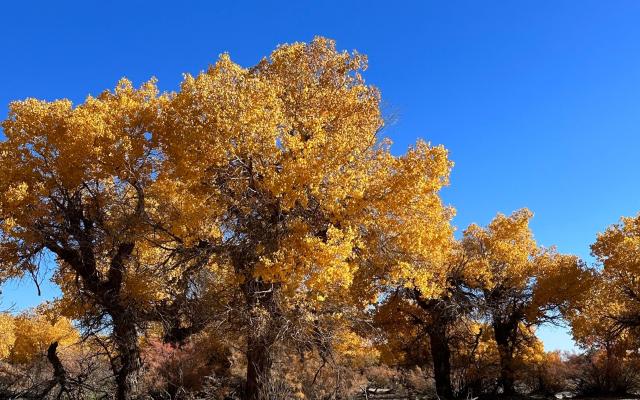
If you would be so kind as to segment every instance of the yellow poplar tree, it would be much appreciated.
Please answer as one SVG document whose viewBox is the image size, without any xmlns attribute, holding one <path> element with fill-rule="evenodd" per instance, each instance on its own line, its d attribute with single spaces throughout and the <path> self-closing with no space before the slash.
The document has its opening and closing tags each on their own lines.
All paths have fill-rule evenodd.
<svg viewBox="0 0 640 400">
<path fill-rule="evenodd" d="M 390 347 L 390 351 L 406 354 L 408 361 L 424 367 L 423 357 L 425 341 L 430 353 L 430 359 L 434 374 L 437 395 L 443 399 L 450 399 L 455 396 L 451 378 L 452 372 L 452 350 L 455 341 L 459 339 L 462 322 L 473 310 L 474 305 L 465 284 L 467 261 L 460 243 L 452 241 L 448 256 L 442 262 L 424 264 L 416 261 L 413 265 L 417 278 L 422 273 L 431 275 L 432 289 L 438 289 L 424 292 L 415 279 L 403 279 L 397 280 L 392 276 L 382 281 L 387 285 L 386 296 L 377 309 L 376 321 L 388 334 L 388 340 L 385 347 Z"/>
<path fill-rule="evenodd" d="M 128 80 L 122 80 L 114 91 L 106 91 L 74 107 L 69 100 L 44 101 L 29 99 L 11 103 L 8 117 L 2 124 L 6 138 L 0 145 L 0 279 L 32 272 L 53 256 L 57 265 L 55 277 L 64 294 L 58 306 L 65 315 L 79 320 L 89 330 L 107 328 L 116 354 L 112 363 L 118 389 L 116 395 L 119 400 L 133 397 L 140 362 L 138 336 L 153 309 L 153 303 L 175 289 L 181 274 L 173 269 L 177 259 L 198 259 L 162 225 L 170 222 L 170 217 L 157 201 L 155 182 L 161 159 L 151 140 L 151 128 L 155 124 L 165 97 L 159 96 L 153 80 L 136 89 Z"/>
<path fill-rule="evenodd" d="M 498 214 L 485 229 L 474 224 L 465 229 L 463 241 L 468 260 L 468 268 L 469 274 L 466 280 L 471 287 L 476 289 L 482 301 L 481 307 L 489 316 L 500 358 L 501 375 L 500 382 L 505 394 L 514 394 L 515 367 L 514 354 L 524 333 L 522 329 L 537 325 L 559 317 L 561 312 L 570 306 L 570 301 L 583 294 L 589 275 L 578 258 L 574 256 L 559 254 L 552 249 L 538 247 L 529 226 L 529 222 L 533 215 L 528 209 L 522 209 L 509 216 Z"/>
<path fill-rule="evenodd" d="M 605 232 L 598 234 L 596 242 L 591 246 L 592 253 L 601 265 L 600 281 L 607 292 L 607 297 L 610 307 L 603 308 L 602 313 L 608 316 L 613 324 L 620 329 L 627 329 L 640 328 L 640 283 L 638 279 L 640 272 L 640 214 L 634 217 L 623 217 L 620 222 L 609 227 Z"/>
<path fill-rule="evenodd" d="M 397 280 L 411 280 L 428 294 L 440 288 L 432 280 L 436 268 L 417 271 L 415 261 L 425 265 L 440 261 L 450 241 L 450 211 L 442 205 L 437 191 L 447 182 L 450 168 L 446 150 L 420 141 L 401 156 L 395 156 L 377 134 L 383 126 L 378 89 L 364 83 L 361 73 L 367 66 L 364 55 L 337 51 L 332 41 L 318 37 L 310 43 L 283 45 L 254 67 L 244 69 L 224 54 L 212 67 L 196 76 L 186 76 L 178 93 L 171 98 L 155 131 L 166 160 L 158 178 L 171 188 L 171 200 L 178 210 L 187 204 L 176 227 L 214 249 L 217 268 L 233 271 L 244 312 L 239 318 L 246 339 L 247 371 L 247 398 L 256 399 L 267 380 L 272 360 L 270 350 L 284 335 L 286 315 L 301 307 L 315 313 L 327 302 L 354 304 L 362 308 L 376 298 L 376 291 L 362 281 L 366 277 L 388 275 Z"/>
<path fill-rule="evenodd" d="M 566 317 L 570 321 L 574 339 L 583 348 L 594 355 L 601 363 L 601 385 L 600 390 L 611 392 L 615 392 L 626 368 L 632 368 L 626 362 L 638 356 L 638 345 L 640 338 L 640 284 L 637 279 L 640 272 L 640 215 L 633 217 L 622 217 L 620 222 L 612 225 L 603 232 L 598 234 L 595 243 L 590 247 L 599 265 L 593 276 L 587 295 L 575 299 Z"/>
</svg>

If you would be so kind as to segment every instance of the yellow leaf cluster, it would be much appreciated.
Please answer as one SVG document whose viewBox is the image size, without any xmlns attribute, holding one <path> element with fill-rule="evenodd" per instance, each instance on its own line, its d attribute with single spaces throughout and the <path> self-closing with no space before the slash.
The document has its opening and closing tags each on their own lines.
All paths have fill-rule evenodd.
<svg viewBox="0 0 640 400">
<path fill-rule="evenodd" d="M 640 272 L 640 215 L 633 217 L 622 217 L 619 223 L 611 225 L 602 233 L 598 234 L 596 241 L 591 247 L 592 253 L 599 262 L 602 268 L 592 275 L 587 295 L 576 298 L 568 317 L 571 323 L 574 339 L 583 346 L 608 347 L 628 341 L 634 332 L 620 328 L 625 324 L 619 325 L 618 321 L 633 320 L 640 312 L 640 305 L 635 294 L 640 293 L 640 284 L 637 277 Z"/>
<path fill-rule="evenodd" d="M 363 276 L 378 276 L 395 281 L 416 284 L 428 293 L 441 289 L 432 279 L 452 243 L 451 209 L 442 205 L 438 192 L 447 183 L 451 164 L 444 148 L 420 141 L 403 156 L 392 156 L 388 142 L 379 140 L 378 132 L 383 125 L 378 91 L 364 82 L 359 72 L 366 67 L 366 58 L 356 53 L 338 52 L 330 39 L 318 38 L 308 44 L 300 43 L 281 46 L 254 68 L 243 68 L 224 55 L 211 68 L 195 77 L 187 75 L 179 92 L 167 99 L 154 134 L 166 158 L 158 178 L 174 200 L 162 201 L 177 210 L 175 234 L 197 235 L 222 246 L 231 243 L 243 252 L 244 262 L 228 266 L 247 278 L 258 278 L 283 285 L 290 293 L 310 292 L 313 299 L 326 298 L 329 292 L 348 287 Z M 217 263 L 223 266 L 232 260 L 220 258 Z"/>
<path fill-rule="evenodd" d="M 473 224 L 465 230 L 463 242 L 466 252 L 470 256 L 469 269 L 473 275 L 469 277 L 469 281 L 475 281 L 480 287 L 491 289 L 498 285 L 522 287 L 527 284 L 528 280 L 536 273 L 533 258 L 538 250 L 528 223 L 533 215 L 528 209 L 522 209 L 508 216 L 499 213 L 486 229 Z"/>
<path fill-rule="evenodd" d="M 2 334 L 0 348 L 2 358 L 15 363 L 24 364 L 30 363 L 38 357 L 44 356 L 50 344 L 57 341 L 62 348 L 78 343 L 80 336 L 69 320 L 63 317 L 55 317 L 43 309 L 37 309 L 14 316 L 3 314 L 0 318 L 2 326 Z"/>
<path fill-rule="evenodd" d="M 16 339 L 15 328 L 15 324 L 13 316 L 7 313 L 0 313 L 0 360 L 6 359 L 9 355 L 14 345 Z"/>
</svg>

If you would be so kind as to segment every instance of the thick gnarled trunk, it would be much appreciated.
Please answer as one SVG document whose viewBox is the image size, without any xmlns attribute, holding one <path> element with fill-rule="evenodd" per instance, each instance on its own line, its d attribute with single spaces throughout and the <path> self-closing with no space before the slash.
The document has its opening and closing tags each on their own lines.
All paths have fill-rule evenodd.
<svg viewBox="0 0 640 400">
<path fill-rule="evenodd" d="M 246 400 L 259 400 L 266 387 L 269 383 L 269 377 L 272 361 L 270 350 L 270 344 L 266 343 L 264 338 L 253 338 L 248 342 L 247 355 L 247 379 L 245 396 Z"/>
<path fill-rule="evenodd" d="M 270 385 L 270 374 L 273 358 L 272 352 L 277 339 L 278 321 L 279 312 L 276 297 L 277 286 L 271 285 L 258 280 L 251 280 L 243 286 L 248 306 L 250 325 L 248 326 L 246 355 L 247 363 L 247 378 L 244 399 L 249 400 L 259 400 Z"/>
<path fill-rule="evenodd" d="M 507 395 L 511 395 L 515 394 L 515 375 L 513 358 L 514 358 L 515 337 L 517 334 L 517 323 L 494 323 L 493 322 L 494 335 L 498 350 L 500 359 L 500 384 L 503 389 L 503 394 Z"/>
<path fill-rule="evenodd" d="M 431 352 L 433 361 L 434 375 L 436 387 L 436 391 L 440 399 L 445 400 L 449 400 L 453 399 L 453 391 L 451 381 L 451 375 L 450 350 L 448 340 L 446 334 L 446 324 L 436 324 L 428 330 L 429 335 Z"/>
<path fill-rule="evenodd" d="M 125 312 L 117 312 L 112 315 L 113 321 L 113 336 L 116 349 L 118 354 L 116 362 L 114 364 L 114 371 L 116 383 L 116 400 L 130 400 L 135 396 L 138 380 L 138 376 L 141 366 L 140 350 L 138 344 L 138 336 L 135 322 L 132 317 Z"/>
<path fill-rule="evenodd" d="M 451 381 L 451 352 L 448 334 L 448 329 L 456 317 L 448 312 L 451 302 L 450 298 L 425 300 L 420 293 L 415 288 L 413 294 L 419 307 L 426 312 L 429 317 L 426 329 L 429 338 L 436 390 L 438 397 L 444 400 L 453 399 L 453 389 Z"/>
</svg>

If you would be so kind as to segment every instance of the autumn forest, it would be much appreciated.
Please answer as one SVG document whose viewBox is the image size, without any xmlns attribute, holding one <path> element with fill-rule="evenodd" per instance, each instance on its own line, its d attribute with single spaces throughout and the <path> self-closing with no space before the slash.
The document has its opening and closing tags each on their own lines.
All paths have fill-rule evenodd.
<svg viewBox="0 0 640 400">
<path fill-rule="evenodd" d="M 446 148 L 421 139 L 400 153 L 385 136 L 386 119 L 379 90 L 366 82 L 367 56 L 337 49 L 333 41 L 319 36 L 310 42 L 281 45 L 253 67 L 240 66 L 227 53 L 198 75 L 185 74 L 177 92 L 160 92 L 154 78 L 139 86 L 123 78 L 115 87 L 76 105 L 67 100 L 44 101 L 32 98 L 12 102 L 2 126 L 5 138 L 0 144 L 0 280 L 31 279 L 47 268 L 63 295 L 29 310 L 0 312 L 0 399 L 232 399 L 255 400 L 300 399 L 474 399 L 628 395 L 640 388 L 640 215 L 623 217 L 603 232 L 593 232 L 592 261 L 538 243 L 530 226 L 535 210 L 518 209 L 509 214 L 497 213 L 487 225 L 454 226 L 455 209 L 440 197 L 454 166 Z M 567 325 L 580 350 L 576 352 L 546 351 L 536 332 L 540 326 Z"/>
</svg>

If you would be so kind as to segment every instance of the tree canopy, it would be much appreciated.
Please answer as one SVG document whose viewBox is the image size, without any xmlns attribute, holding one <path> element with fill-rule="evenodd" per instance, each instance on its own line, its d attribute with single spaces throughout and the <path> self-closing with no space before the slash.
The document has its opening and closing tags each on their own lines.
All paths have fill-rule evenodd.
<svg viewBox="0 0 640 400">
<path fill-rule="evenodd" d="M 440 192 L 447 185 L 453 164 L 445 147 L 420 140 L 399 154 L 385 136 L 380 90 L 365 82 L 366 55 L 337 50 L 334 42 L 320 36 L 311 42 L 282 45 L 253 67 L 242 67 L 224 53 L 212 66 L 194 76 L 186 74 L 177 91 L 161 93 L 153 79 L 137 87 L 124 78 L 115 87 L 74 106 L 69 100 L 49 101 L 30 99 L 11 103 L 0 148 L 0 280 L 38 276 L 40 269 L 53 267 L 61 298 L 21 315 L 0 314 L 0 360 L 15 368 L 27 368 L 46 355 L 50 377 L 25 390 L 26 381 L 11 378 L 0 393 L 8 396 L 85 398 L 100 395 L 129 400 L 145 392 L 154 398 L 187 398 L 185 387 L 214 396 L 239 396 L 250 400 L 282 398 L 344 398 L 358 378 L 354 371 L 374 370 L 429 371 L 438 397 L 448 399 L 475 394 L 514 394 L 518 380 L 548 391 L 549 368 L 564 363 L 557 354 L 546 354 L 534 331 L 541 324 L 568 321 L 577 340 L 585 347 L 622 349 L 606 355 L 610 361 L 638 343 L 640 218 L 626 218 L 599 235 L 592 249 L 602 268 L 592 268 L 577 257 L 537 244 L 529 224 L 534 214 L 526 208 L 497 216 L 486 226 L 472 224 L 455 237 L 454 209 L 443 202 Z M 525 375 L 538 374 L 534 385 Z"/>
</svg>

